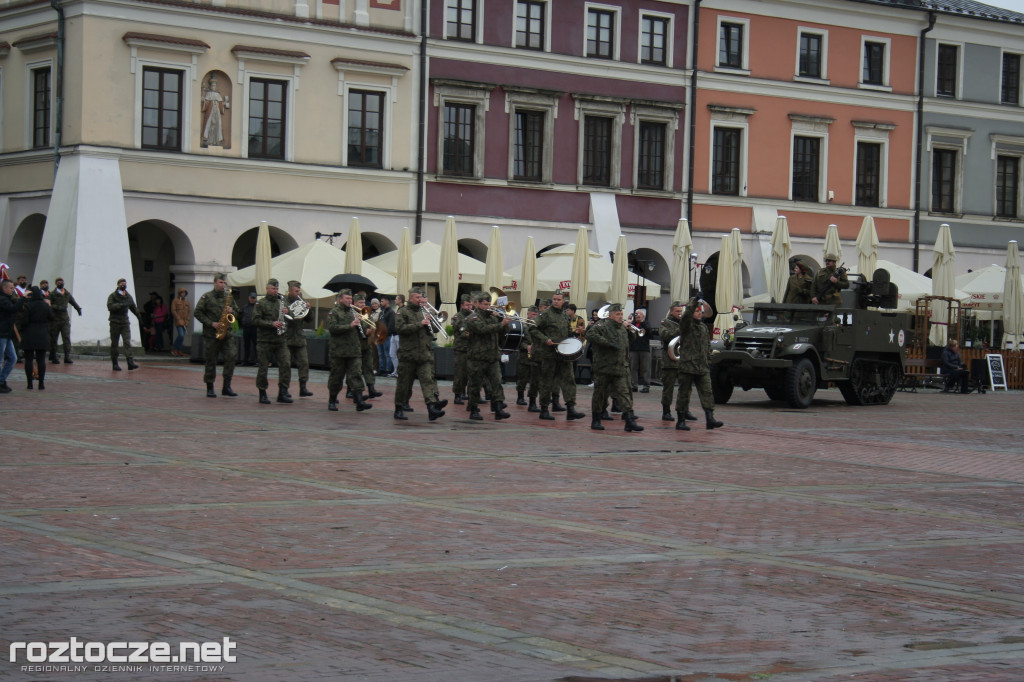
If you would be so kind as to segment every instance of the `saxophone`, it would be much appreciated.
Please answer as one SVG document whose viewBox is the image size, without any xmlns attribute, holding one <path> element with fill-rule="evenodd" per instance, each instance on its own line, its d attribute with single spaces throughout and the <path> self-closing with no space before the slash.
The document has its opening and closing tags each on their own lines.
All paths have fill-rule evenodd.
<svg viewBox="0 0 1024 682">
<path fill-rule="evenodd" d="M 227 336 L 236 320 L 235 316 L 232 312 L 232 291 L 229 289 L 226 303 L 222 311 L 219 321 L 221 327 L 216 331 L 216 340 L 223 340 Z"/>
</svg>

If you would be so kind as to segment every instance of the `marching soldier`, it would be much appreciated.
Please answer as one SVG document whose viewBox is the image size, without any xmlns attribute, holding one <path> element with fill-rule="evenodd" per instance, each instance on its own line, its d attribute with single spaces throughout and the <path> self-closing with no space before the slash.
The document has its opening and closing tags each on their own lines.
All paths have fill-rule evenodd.
<svg viewBox="0 0 1024 682">
<path fill-rule="evenodd" d="M 110 355 L 113 371 L 121 371 L 118 361 L 119 347 L 119 342 L 123 343 L 125 355 L 129 371 L 138 367 L 133 358 L 130 337 L 131 326 L 127 316 L 129 311 L 139 318 L 138 310 L 133 298 L 127 291 L 126 279 L 120 278 L 117 282 L 117 289 L 108 296 L 107 303 L 110 337 Z"/>
<path fill-rule="evenodd" d="M 533 332 L 536 326 L 536 319 L 539 313 L 537 306 L 529 306 L 527 313 L 527 318 L 524 331 L 525 335 L 524 345 L 520 349 L 517 365 L 517 405 L 528 405 L 528 412 L 539 412 L 537 405 L 539 374 L 539 362 L 533 354 L 534 337 Z M 529 398 L 529 403 L 524 399 L 524 395 Z"/>
<path fill-rule="evenodd" d="M 217 394 L 214 388 L 218 355 L 223 354 L 224 364 L 222 374 L 222 395 L 232 397 L 238 396 L 232 389 L 231 382 L 237 358 L 237 344 L 227 319 L 228 314 L 233 315 L 237 320 L 240 315 L 239 308 L 227 289 L 225 273 L 215 273 L 213 280 L 213 289 L 203 294 L 196 303 L 194 316 L 203 326 L 203 332 L 205 361 L 204 380 L 207 390 L 207 397 L 215 398 Z"/>
<path fill-rule="evenodd" d="M 793 265 L 793 273 L 789 279 L 783 301 L 784 303 L 807 304 L 811 302 L 812 294 L 813 280 L 809 275 L 807 267 L 801 260 L 796 260 Z"/>
<path fill-rule="evenodd" d="M 673 399 L 679 379 L 679 361 L 670 357 L 668 351 L 668 345 L 679 333 L 679 326 L 684 307 L 682 302 L 676 301 L 671 304 L 669 312 L 659 328 L 659 336 L 662 342 L 662 375 L 663 391 L 661 401 L 663 410 L 662 419 L 666 421 L 673 421 L 672 409 Z M 687 403 L 684 410 L 685 420 L 696 421 L 696 416 L 689 412 Z"/>
<path fill-rule="evenodd" d="M 257 305 L 253 317 L 257 330 L 257 356 L 258 368 L 256 378 L 256 385 L 259 392 L 259 403 L 264 404 L 271 404 L 267 395 L 268 381 L 268 368 L 273 357 L 278 367 L 278 382 L 279 390 L 276 402 L 292 404 L 293 400 L 288 390 L 291 376 L 290 357 L 288 347 L 283 334 L 286 324 L 283 318 L 285 310 L 283 299 L 279 292 L 279 282 L 275 277 L 267 280 L 266 295 Z"/>
<path fill-rule="evenodd" d="M 501 351 L 498 338 L 499 333 L 507 328 L 510 318 L 506 316 L 499 320 L 490 310 L 490 296 L 484 292 L 479 292 L 473 295 L 475 309 L 466 319 L 464 325 L 469 335 L 469 349 L 467 353 L 468 367 L 468 399 L 471 419 L 482 420 L 478 407 L 481 384 L 489 383 L 491 387 L 491 408 L 495 415 L 495 420 L 509 418 L 510 414 L 505 411 L 504 394 L 501 377 Z"/>
<path fill-rule="evenodd" d="M 57 343 L 58 337 L 62 337 L 64 364 L 73 364 L 71 357 L 70 320 L 68 309 L 69 305 L 77 311 L 78 315 L 82 316 L 82 309 L 77 303 L 69 290 L 64 287 L 64 277 L 58 277 L 55 282 L 55 290 L 50 293 L 51 308 L 54 314 L 54 320 L 51 324 L 50 331 L 51 344 L 50 349 L 50 363 L 58 364 L 57 353 Z"/>
<path fill-rule="evenodd" d="M 586 336 L 593 349 L 593 368 L 595 383 L 592 399 L 592 430 L 606 430 L 601 422 L 604 409 L 609 395 L 618 403 L 622 411 L 625 424 L 624 430 L 628 432 L 643 431 L 643 427 L 638 424 L 632 408 L 632 393 L 630 389 L 630 372 L 629 361 L 627 357 L 630 340 L 636 334 L 623 325 L 623 308 L 621 304 L 615 303 L 610 305 L 608 318 L 599 321 L 587 331 Z"/>
<path fill-rule="evenodd" d="M 299 385 L 300 389 L 299 393 L 300 397 L 310 397 L 315 395 L 306 388 L 309 377 L 309 363 L 306 337 L 304 333 L 304 318 L 286 319 L 286 328 L 285 337 L 290 357 L 294 360 L 298 371 Z M 297 301 L 301 300 L 301 283 L 295 280 L 287 282 L 288 288 L 288 294 L 285 301 L 285 306 L 289 307 Z"/>
<path fill-rule="evenodd" d="M 709 373 L 710 335 L 706 325 L 702 321 L 703 317 L 711 315 L 711 308 L 707 303 L 694 297 L 689 302 L 682 315 L 679 327 L 679 340 L 677 350 L 679 358 L 680 387 L 677 402 L 677 430 L 691 430 L 685 421 L 685 409 L 688 404 L 691 387 L 696 384 L 698 395 L 706 417 L 706 428 L 710 430 L 724 425 L 714 418 L 714 402 Z"/>
<path fill-rule="evenodd" d="M 413 381 L 419 380 L 424 400 L 426 402 L 430 421 L 436 420 L 445 414 L 442 408 L 447 404 L 448 400 L 440 400 L 435 377 L 433 343 L 434 335 L 428 318 L 421 305 L 426 299 L 423 290 L 419 288 L 414 288 L 409 291 L 408 302 L 396 312 L 395 329 L 400 341 L 398 348 L 398 376 L 396 389 L 394 419 L 407 420 L 403 408 L 411 397 Z"/>
<path fill-rule="evenodd" d="M 366 306 L 365 296 L 360 294 L 353 301 L 356 316 L 360 318 L 364 332 L 360 337 L 362 375 L 367 389 L 367 400 L 382 396 L 383 394 L 375 389 L 374 357 L 377 353 L 377 346 L 373 345 L 371 335 L 375 334 L 376 326 L 372 321 L 372 313 L 369 322 L 362 319 L 361 312 Z"/>
<path fill-rule="evenodd" d="M 365 401 L 363 394 L 364 382 L 363 351 L 360 346 L 362 325 L 362 320 L 357 310 L 351 306 L 353 301 L 351 290 L 342 288 L 337 294 L 335 307 L 331 310 L 324 325 L 330 336 L 329 346 L 330 370 L 328 382 L 329 399 L 328 410 L 338 411 L 337 397 L 346 379 L 358 412 L 371 409 L 372 405 Z"/>
<path fill-rule="evenodd" d="M 469 349 L 469 338 L 465 331 L 464 324 L 467 318 L 472 314 L 474 307 L 469 294 L 463 294 L 460 299 L 460 308 L 451 319 L 453 330 L 454 371 L 453 382 L 454 404 L 462 405 L 467 397 L 468 376 L 467 371 L 467 353 Z"/>
<path fill-rule="evenodd" d="M 576 392 L 572 361 L 559 355 L 555 349 L 559 342 L 571 337 L 574 332 L 563 310 L 564 292 L 558 291 L 552 296 L 552 305 L 541 314 L 537 320 L 536 335 L 540 343 L 541 380 L 540 395 L 540 419 L 554 420 L 548 408 L 554 395 L 561 389 L 566 404 L 567 420 L 584 419 L 585 414 L 575 410 Z"/>
<path fill-rule="evenodd" d="M 834 254 L 826 254 L 825 259 L 825 265 L 816 273 L 813 284 L 813 290 L 814 294 L 811 303 L 816 304 L 822 304 L 841 305 L 842 300 L 840 291 L 849 288 L 850 284 L 847 277 L 845 268 L 837 268 L 836 264 L 838 257 Z"/>
</svg>

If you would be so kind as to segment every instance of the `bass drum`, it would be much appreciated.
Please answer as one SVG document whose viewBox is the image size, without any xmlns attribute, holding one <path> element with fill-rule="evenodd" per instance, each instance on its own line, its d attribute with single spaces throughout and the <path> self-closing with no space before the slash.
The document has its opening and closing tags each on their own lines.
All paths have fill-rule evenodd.
<svg viewBox="0 0 1024 682">
<path fill-rule="evenodd" d="M 512 319 L 505 328 L 506 330 L 499 341 L 500 349 L 504 352 L 514 352 L 518 351 L 525 335 L 523 322 L 521 320 Z"/>
<path fill-rule="evenodd" d="M 556 347 L 556 352 L 561 360 L 574 361 L 580 358 L 584 353 L 584 342 L 577 338 L 571 337 L 558 343 Z"/>
</svg>

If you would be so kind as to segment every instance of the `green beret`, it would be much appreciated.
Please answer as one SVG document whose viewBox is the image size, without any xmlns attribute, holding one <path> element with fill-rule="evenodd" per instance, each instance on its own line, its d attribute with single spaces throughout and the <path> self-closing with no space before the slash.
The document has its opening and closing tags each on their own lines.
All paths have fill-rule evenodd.
<svg viewBox="0 0 1024 682">
<path fill-rule="evenodd" d="M 279 283 L 277 279 L 275 278 L 269 278 L 267 282 L 267 286 L 279 287 Z"/>
</svg>

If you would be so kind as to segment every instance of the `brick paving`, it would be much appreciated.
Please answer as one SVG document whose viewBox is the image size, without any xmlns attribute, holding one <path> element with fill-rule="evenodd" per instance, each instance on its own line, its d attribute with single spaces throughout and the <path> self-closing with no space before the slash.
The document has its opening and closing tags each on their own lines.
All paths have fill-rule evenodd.
<svg viewBox="0 0 1024 682">
<path fill-rule="evenodd" d="M 326 411 L 326 373 L 313 371 L 313 397 L 288 405 L 258 406 L 251 368 L 239 368 L 234 384 L 241 397 L 206 399 L 199 365 L 145 357 L 139 371 L 113 373 L 104 360 L 86 358 L 50 369 L 45 392 L 25 390 L 19 366 L 9 381 L 16 392 L 1 397 L 0 514 L 0 643 L 65 641 L 236 642 L 237 660 L 218 669 L 105 671 L 88 662 L 82 671 L 27 669 L 3 656 L 0 678 L 18 680 L 384 680 L 438 681 L 729 680 L 1024 680 L 1024 519 L 1023 394 L 947 395 L 930 390 L 899 395 L 885 408 L 847 408 L 836 390 L 821 392 L 809 410 L 791 410 L 751 390 L 717 410 L 725 429 L 679 432 L 660 418 L 660 390 L 635 396 L 644 433 L 627 434 L 619 420 L 594 433 L 587 420 L 543 422 L 516 405 L 511 420 L 474 422 L 455 404 L 438 422 L 429 423 L 417 387 L 409 422 L 391 420 L 394 379 L 379 379 L 375 409 L 360 414 L 346 401 L 337 414 Z M 578 407 L 589 409 L 590 389 L 580 386 Z"/>
</svg>

